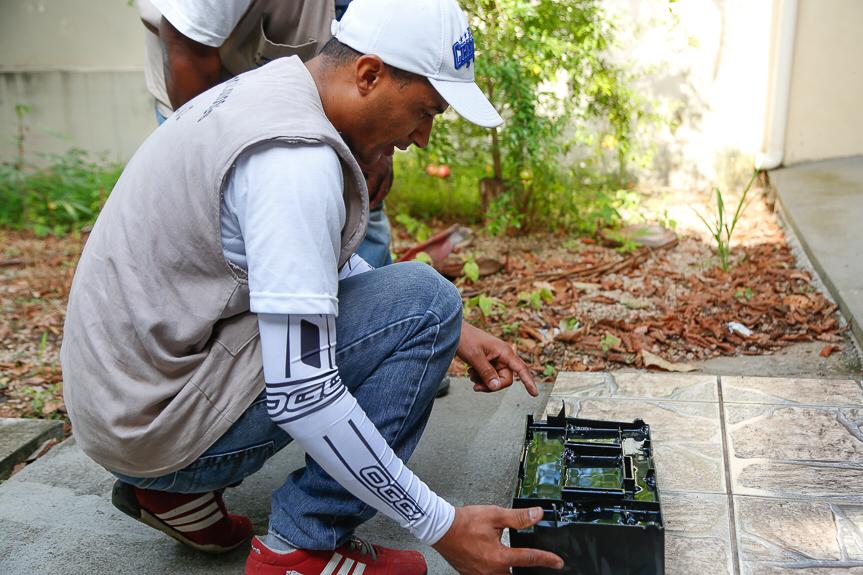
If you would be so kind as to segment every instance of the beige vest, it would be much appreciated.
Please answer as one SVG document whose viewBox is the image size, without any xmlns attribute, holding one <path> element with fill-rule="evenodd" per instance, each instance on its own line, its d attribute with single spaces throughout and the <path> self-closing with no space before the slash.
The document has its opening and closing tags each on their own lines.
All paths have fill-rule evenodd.
<svg viewBox="0 0 863 575">
<path fill-rule="evenodd" d="M 335 15 L 334 0 L 253 0 L 248 9 L 220 48 L 219 53 L 223 68 L 222 76 L 223 80 L 257 68 L 276 58 L 297 55 L 305 62 L 314 57 L 331 37 L 331 25 Z M 148 89 L 156 100 L 160 113 L 167 117 L 172 109 L 166 90 L 161 43 L 157 35 L 145 28 L 145 77 Z M 138 0 L 137 4 L 142 20 L 152 28 L 158 29 L 161 16 L 148 0 Z"/>
<path fill-rule="evenodd" d="M 158 476 L 187 466 L 211 445 L 234 423 L 264 387 L 256 317 L 249 312 L 249 293 L 245 273 L 224 260 L 220 236 L 220 206 L 223 187 L 238 154 L 260 142 L 276 140 L 298 143 L 326 143 L 335 149 L 343 164 L 346 215 L 339 265 L 346 261 L 364 236 L 368 215 L 367 191 L 364 178 L 352 154 L 325 115 L 314 80 L 298 57 L 280 59 L 210 89 L 182 107 L 144 142 L 128 164 L 98 218 L 80 259 L 70 294 L 61 354 L 65 401 L 77 442 L 86 454 L 105 467 L 131 476 Z"/>
<path fill-rule="evenodd" d="M 223 67 L 230 77 L 263 65 L 276 58 L 295 55 L 306 61 L 314 57 L 331 37 L 331 27 L 335 14 L 333 0 L 254 0 L 249 8 L 219 50 Z"/>
</svg>

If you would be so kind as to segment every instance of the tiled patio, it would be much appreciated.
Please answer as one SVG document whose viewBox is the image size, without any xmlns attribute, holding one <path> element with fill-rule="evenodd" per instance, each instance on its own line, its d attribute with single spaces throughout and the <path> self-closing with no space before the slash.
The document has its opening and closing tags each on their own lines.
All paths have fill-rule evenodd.
<svg viewBox="0 0 863 575">
<path fill-rule="evenodd" d="M 863 385 L 860 381 L 738 377 L 680 374 L 624 373 L 560 373 L 545 414 L 557 413 L 565 403 L 568 416 L 621 420 L 641 418 L 651 426 L 666 529 L 667 575 L 694 574 L 863 574 Z"/>
</svg>

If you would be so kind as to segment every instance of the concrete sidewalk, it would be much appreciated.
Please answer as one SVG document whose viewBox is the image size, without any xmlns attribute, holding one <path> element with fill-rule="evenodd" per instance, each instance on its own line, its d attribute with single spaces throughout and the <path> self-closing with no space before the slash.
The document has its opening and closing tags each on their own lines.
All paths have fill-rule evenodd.
<svg viewBox="0 0 863 575">
<path fill-rule="evenodd" d="M 247 546 L 225 556 L 211 557 L 192 551 L 161 534 L 126 517 L 109 503 L 113 478 L 85 456 L 71 439 L 0 486 L 0 573 L 22 575 L 227 574 L 241 574 L 248 550 Z M 436 491 L 455 505 L 489 503 L 509 506 L 513 492 L 526 415 L 543 409 L 551 386 L 543 386 L 544 394 L 534 400 L 521 388 L 495 394 L 475 394 L 466 379 L 454 378 L 449 395 L 437 401 L 427 430 L 411 462 L 412 469 Z M 271 493 L 290 471 L 303 465 L 303 453 L 290 445 L 239 487 L 225 492 L 229 510 L 250 516 L 258 532 L 265 532 Z M 447 575 L 454 572 L 433 549 L 418 546 L 414 539 L 390 520 L 379 516 L 363 526 L 359 534 L 376 543 L 394 547 L 420 549 L 428 559 L 430 575 Z"/>
<path fill-rule="evenodd" d="M 816 270 L 849 321 L 857 341 L 863 344 L 863 233 L 860 228 L 863 223 L 863 156 L 799 164 L 770 173 L 771 180 L 777 191 L 782 216 L 790 224 Z"/>
<path fill-rule="evenodd" d="M 483 503 L 510 504 L 527 413 L 556 413 L 565 405 L 568 415 L 626 421 L 639 417 L 651 424 L 666 533 L 666 571 L 668 575 L 740 575 L 818 573 L 863 573 L 863 384 L 857 376 L 840 379 L 812 379 L 631 372 L 560 374 L 553 390 L 546 386 L 542 397 L 532 400 L 521 388 L 494 395 L 473 394 L 466 380 L 455 380 L 450 395 L 437 402 L 427 431 L 410 465 L 434 489 L 454 504 Z M 201 555 L 130 519 L 113 508 L 108 499 L 114 478 L 90 461 L 70 440 L 0 486 L 0 573 L 52 575 L 117 574 L 242 574 L 247 546 L 221 558 Z M 271 492 L 289 471 L 302 465 L 302 452 L 289 446 L 256 475 L 225 495 L 230 510 L 249 515 L 259 531 L 265 530 Z M 359 533 L 379 544 L 402 548 L 419 548 L 411 536 L 380 515 L 364 526 Z M 423 548 L 431 575 L 449 575 L 455 572 L 432 549 Z"/>
</svg>

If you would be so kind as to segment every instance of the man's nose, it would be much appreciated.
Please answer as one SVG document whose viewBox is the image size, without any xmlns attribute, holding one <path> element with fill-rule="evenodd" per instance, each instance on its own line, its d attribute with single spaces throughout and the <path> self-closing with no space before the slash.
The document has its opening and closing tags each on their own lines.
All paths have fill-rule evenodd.
<svg viewBox="0 0 863 575">
<path fill-rule="evenodd" d="M 425 148 L 429 141 L 433 123 L 433 118 L 430 118 L 420 123 L 416 129 L 410 136 L 412 143 L 419 148 Z"/>
</svg>

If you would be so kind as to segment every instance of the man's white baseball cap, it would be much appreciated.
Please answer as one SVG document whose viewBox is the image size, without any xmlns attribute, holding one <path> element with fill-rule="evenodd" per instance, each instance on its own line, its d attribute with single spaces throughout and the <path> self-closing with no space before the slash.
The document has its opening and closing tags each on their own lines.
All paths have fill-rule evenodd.
<svg viewBox="0 0 863 575">
<path fill-rule="evenodd" d="M 361 53 L 377 55 L 388 65 L 426 77 L 444 100 L 465 119 L 480 126 L 489 128 L 501 125 L 504 121 L 474 81 L 474 43 L 467 19 L 455 0 L 352 0 L 340 21 L 333 21 L 332 33 L 340 42 Z"/>
</svg>

